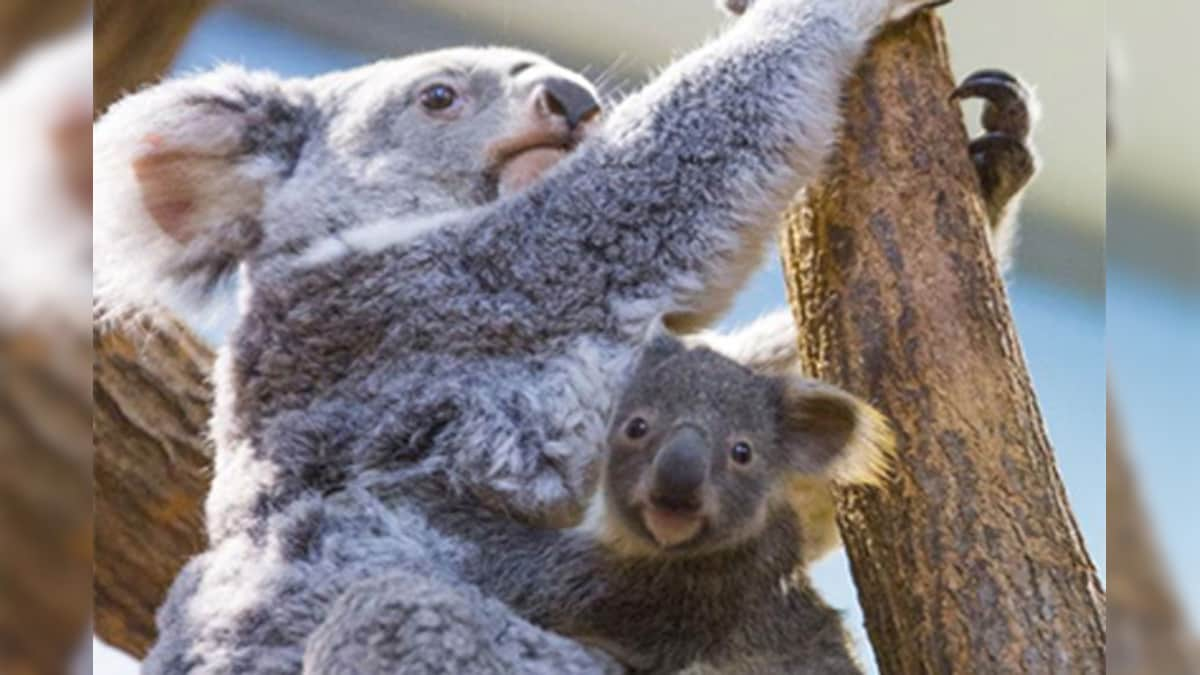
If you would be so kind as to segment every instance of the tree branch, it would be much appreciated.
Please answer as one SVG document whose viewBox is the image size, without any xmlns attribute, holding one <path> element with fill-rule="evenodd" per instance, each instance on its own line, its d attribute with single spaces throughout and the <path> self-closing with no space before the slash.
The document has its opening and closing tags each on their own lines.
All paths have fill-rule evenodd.
<svg viewBox="0 0 1200 675">
<path fill-rule="evenodd" d="M 84 636 L 90 608 L 89 597 L 92 527 L 88 485 L 91 478 L 88 363 L 91 357 L 86 339 L 56 325 L 51 330 L 6 324 L 0 327 L 0 467 L 0 556 L 0 673 L 63 673 Z M 83 23 L 89 2 L 85 0 L 6 0 L 0 4 L 0 75 L 7 75 L 10 67 L 41 43 Z M 37 293 L 39 289 L 18 289 L 23 293 Z M 20 223 L 34 228 L 38 223 Z"/>
<path fill-rule="evenodd" d="M 88 485 L 91 478 L 88 363 L 92 356 L 86 342 L 67 330 L 50 336 L 33 329 L 12 332 L 0 327 L 0 467 L 0 562 L 0 673 L 42 673 L 63 672 L 85 633 L 90 604 L 89 596 L 92 526 Z"/>
<path fill-rule="evenodd" d="M 112 102 L 139 86 L 157 79 L 166 71 L 193 25 L 214 2 L 209 0 L 97 0 L 95 4 L 94 35 L 94 108 L 97 113 L 104 111 Z"/>
<path fill-rule="evenodd" d="M 802 364 L 813 375 L 868 396 L 897 423 L 899 447 L 895 476 L 886 489 L 840 489 L 839 519 L 871 639 L 882 673 L 979 672 L 1105 672 L 1105 597 L 1067 503 L 1014 328 L 1003 284 L 988 248 L 984 212 L 959 109 L 949 101 L 953 85 L 942 25 L 935 17 L 923 15 L 883 36 L 862 64 L 847 96 L 845 129 L 828 174 L 789 215 L 783 248 L 792 304 L 800 328 Z"/>
<path fill-rule="evenodd" d="M 107 642 L 140 658 L 156 637 L 154 614 L 182 565 L 192 556 L 204 550 L 203 504 L 211 477 L 212 453 L 204 441 L 210 410 L 210 387 L 207 376 L 213 359 L 210 350 L 178 323 L 156 323 L 150 331 L 93 332 L 95 358 L 93 375 L 95 467 L 94 476 L 95 531 L 95 631 Z"/>
<path fill-rule="evenodd" d="M 82 22 L 89 5 L 89 0 L 57 0 L 50 2 L 43 0 L 7 0 L 0 4 L 0 72 L 2 72 L 29 49 L 46 38 L 63 32 Z"/>
</svg>

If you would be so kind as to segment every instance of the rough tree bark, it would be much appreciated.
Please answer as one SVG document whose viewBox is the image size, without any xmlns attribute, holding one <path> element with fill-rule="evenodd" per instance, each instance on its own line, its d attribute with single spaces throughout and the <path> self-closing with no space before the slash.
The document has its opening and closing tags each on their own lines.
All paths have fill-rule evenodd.
<svg viewBox="0 0 1200 675">
<path fill-rule="evenodd" d="M 95 630 L 105 642 L 141 658 L 155 639 L 154 613 L 183 563 L 204 549 L 203 504 L 211 477 L 212 454 L 204 439 L 210 408 L 210 387 L 207 376 L 213 359 L 210 349 L 177 322 L 157 321 L 151 330 L 95 330 L 93 339 L 95 354 L 93 377 L 95 466 L 94 473 L 95 534 L 94 601 Z"/>
<path fill-rule="evenodd" d="M 839 519 L 871 639 L 882 673 L 1104 673 L 1105 596 L 1068 505 L 1013 325 L 1002 281 L 987 245 L 985 217 L 960 112 L 949 100 L 953 86 L 942 25 L 933 15 L 922 15 L 882 37 L 862 64 L 846 99 L 847 125 L 827 176 L 790 212 L 782 246 L 793 308 L 800 327 L 803 366 L 814 375 L 870 397 L 896 423 L 899 445 L 894 478 L 884 490 L 839 490 Z"/>
<path fill-rule="evenodd" d="M 814 373 L 872 395 L 898 422 L 903 446 L 897 479 L 887 494 L 843 493 L 844 530 L 883 672 L 1103 672 L 1103 596 L 1066 505 L 1015 339 L 999 279 L 987 254 L 973 174 L 964 154 L 965 133 L 948 103 L 950 86 L 939 28 L 923 19 L 912 30 L 885 37 L 863 68 L 864 81 L 850 94 L 850 137 L 829 181 L 811 191 L 811 210 L 796 211 L 786 245 L 797 312 L 806 336 L 803 357 Z M 139 657 L 153 638 L 152 613 L 179 564 L 203 545 L 199 517 L 211 457 L 201 441 L 211 354 L 182 327 L 170 323 L 145 340 L 122 333 L 95 333 L 97 632 L 107 641 Z M 158 75 L 203 3 L 157 1 L 155 11 L 180 8 L 172 20 L 139 20 L 120 30 L 122 9 L 143 2 L 98 2 L 96 108 L 101 111 L 116 95 Z M 158 43 L 135 52 L 122 48 L 140 40 Z M 137 62 L 141 54 L 153 54 L 154 68 Z M 156 531 L 151 548 L 142 532 Z"/>
<path fill-rule="evenodd" d="M 155 638 L 154 613 L 179 568 L 192 555 L 204 548 L 202 505 L 211 475 L 211 451 L 204 442 L 209 409 L 208 373 L 213 359 L 211 351 L 178 321 L 163 317 L 148 331 L 115 326 L 99 327 L 93 332 L 94 364 L 93 380 L 95 465 L 94 488 L 95 530 L 95 631 L 104 641 L 137 657 L 142 657 Z M 95 7 L 95 111 L 103 111 L 121 94 L 160 77 L 196 20 L 212 2 L 204 0 L 100 0 Z"/>
</svg>

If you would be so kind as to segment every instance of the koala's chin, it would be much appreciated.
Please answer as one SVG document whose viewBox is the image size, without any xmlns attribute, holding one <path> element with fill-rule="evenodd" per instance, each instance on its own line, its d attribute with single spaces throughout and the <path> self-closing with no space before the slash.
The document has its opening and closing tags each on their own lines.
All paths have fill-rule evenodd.
<svg viewBox="0 0 1200 675">
<path fill-rule="evenodd" d="M 554 166 L 568 154 L 567 149 L 550 147 L 537 147 L 524 152 L 508 160 L 500 170 L 498 183 L 500 196 L 506 196 L 520 191 L 537 181 L 541 176 Z"/>
</svg>

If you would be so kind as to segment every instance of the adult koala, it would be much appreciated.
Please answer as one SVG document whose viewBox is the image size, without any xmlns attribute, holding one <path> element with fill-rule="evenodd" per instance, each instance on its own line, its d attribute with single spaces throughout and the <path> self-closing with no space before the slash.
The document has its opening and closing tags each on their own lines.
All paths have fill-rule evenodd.
<svg viewBox="0 0 1200 675">
<path fill-rule="evenodd" d="M 100 302 L 111 312 L 202 296 L 235 267 L 242 275 L 241 318 L 216 370 L 216 475 L 206 509 L 210 549 L 183 569 L 158 617 L 161 637 L 143 665 L 147 673 L 296 673 L 306 667 L 305 647 L 335 600 L 351 585 L 401 570 L 415 580 L 410 600 L 453 591 L 463 614 L 432 615 L 399 597 L 392 609 L 426 627 L 404 643 L 380 626 L 377 666 L 396 672 L 595 672 L 613 668 L 611 661 L 534 627 L 458 580 L 466 543 L 440 533 L 423 508 L 431 487 L 446 500 L 468 497 L 530 523 L 570 523 L 591 490 L 609 408 L 648 331 L 664 317 L 673 328 L 699 329 L 718 316 L 758 260 L 786 203 L 819 169 L 836 133 L 841 85 L 870 37 L 883 25 L 933 3 L 929 0 L 761 0 L 725 34 L 683 60 L 601 118 L 593 90 L 583 79 L 533 54 L 507 49 L 459 49 L 421 55 L 312 79 L 292 80 L 227 68 L 151 87 L 116 104 L 96 126 L 95 283 Z"/>
</svg>

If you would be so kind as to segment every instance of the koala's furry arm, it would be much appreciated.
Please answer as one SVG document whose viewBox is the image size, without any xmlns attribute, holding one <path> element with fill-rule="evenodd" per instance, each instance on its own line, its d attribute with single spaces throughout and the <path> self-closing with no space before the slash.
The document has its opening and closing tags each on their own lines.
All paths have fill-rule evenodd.
<svg viewBox="0 0 1200 675">
<path fill-rule="evenodd" d="M 841 87 L 870 39 L 885 23 L 934 2 L 927 0 L 760 0 L 719 38 L 671 65 L 648 86 L 620 103 L 582 145 L 538 184 L 460 227 L 456 242 L 466 255 L 491 256 L 506 250 L 503 282 L 530 296 L 541 296 L 551 287 L 573 286 L 602 294 L 621 320 L 641 321 L 666 313 L 673 328 L 688 330 L 706 326 L 721 313 L 761 259 L 787 203 L 820 171 L 838 130 Z M 351 248 L 374 235 L 350 232 L 344 240 Z"/>
<path fill-rule="evenodd" d="M 475 152 L 439 169 L 464 169 L 462 181 L 427 171 L 439 153 L 461 152 L 461 138 L 406 103 L 419 89 L 402 75 L 431 59 L 503 71 L 529 57 L 475 49 L 296 82 L 228 69 L 150 88 L 116 105 L 96 127 L 96 162 L 105 170 L 96 195 L 97 291 L 157 298 L 185 282 L 202 288 L 230 269 L 242 269 L 242 318 L 218 361 L 213 437 L 217 445 L 216 477 L 206 506 L 210 551 L 187 566 L 159 615 L 160 640 L 147 659 L 146 672 L 294 672 L 328 605 L 353 583 L 391 570 L 444 571 L 459 553 L 425 523 L 429 505 L 404 492 L 383 503 L 375 496 L 409 472 L 428 472 L 449 482 L 447 499 L 476 494 L 497 512 L 535 519 L 578 502 L 599 449 L 604 417 L 629 362 L 652 324 L 665 312 L 707 322 L 747 274 L 788 199 L 819 169 L 836 131 L 840 88 L 869 37 L 888 20 L 929 4 L 918 0 L 763 0 L 719 40 L 684 59 L 615 110 L 599 131 L 535 185 L 497 201 L 479 200 Z M 465 135 L 483 123 L 478 115 L 455 129 Z"/>
<path fill-rule="evenodd" d="M 308 640 L 304 661 L 304 675 L 342 675 L 403 672 L 412 675 L 506 675 L 512 673 L 527 675 L 616 675 L 626 672 L 614 660 L 599 652 L 529 624 L 497 600 L 483 596 L 478 589 L 464 585 L 454 586 L 427 576 L 397 572 L 362 581 L 348 588 L 332 605 L 324 621 Z"/>
</svg>

